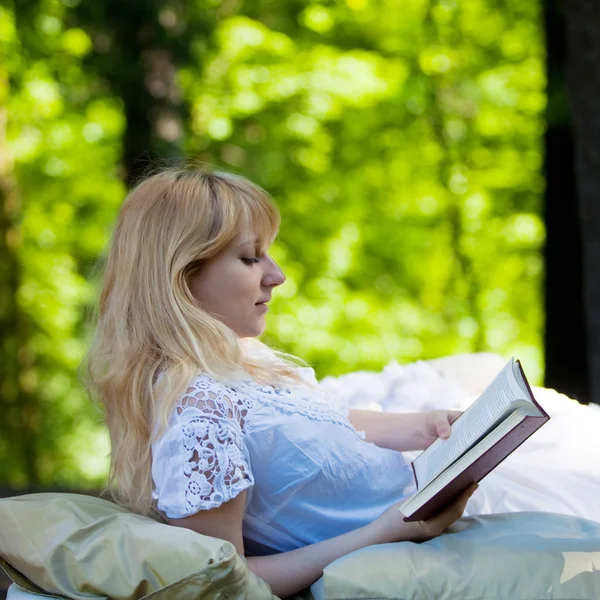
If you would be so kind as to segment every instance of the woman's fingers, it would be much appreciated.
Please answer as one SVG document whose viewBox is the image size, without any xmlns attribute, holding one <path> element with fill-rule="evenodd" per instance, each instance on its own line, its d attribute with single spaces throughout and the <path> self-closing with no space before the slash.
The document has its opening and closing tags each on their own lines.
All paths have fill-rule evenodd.
<svg viewBox="0 0 600 600">
<path fill-rule="evenodd" d="M 448 411 L 447 416 L 448 414 L 448 420 L 450 424 L 454 423 L 463 413 L 463 411 Z"/>
<path fill-rule="evenodd" d="M 444 411 L 439 413 L 436 417 L 435 424 L 436 430 L 438 437 L 444 439 L 448 439 L 451 434 L 451 424 L 463 413 L 460 411 Z"/>
<path fill-rule="evenodd" d="M 477 483 L 474 483 L 466 489 L 449 505 L 438 514 L 423 522 L 424 529 L 432 531 L 435 535 L 439 535 L 453 523 L 463 515 L 467 502 L 471 496 L 478 487 Z"/>
<path fill-rule="evenodd" d="M 438 437 L 445 439 L 449 439 L 451 432 L 451 427 L 448 413 L 443 413 L 436 417 L 435 425 Z"/>
<path fill-rule="evenodd" d="M 459 495 L 455 503 L 456 507 L 460 511 L 459 518 L 463 514 L 466 507 L 467 502 L 478 487 L 478 484 L 474 483 L 465 490 Z"/>
<path fill-rule="evenodd" d="M 467 503 L 470 498 L 479 486 L 475 483 L 473 483 L 461 493 L 452 504 L 451 508 L 455 509 L 460 512 L 460 516 L 462 516 Z"/>
</svg>

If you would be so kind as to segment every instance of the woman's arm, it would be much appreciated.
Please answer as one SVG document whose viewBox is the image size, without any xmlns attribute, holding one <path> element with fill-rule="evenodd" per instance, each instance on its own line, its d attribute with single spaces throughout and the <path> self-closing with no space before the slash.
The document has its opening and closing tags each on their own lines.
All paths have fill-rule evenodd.
<svg viewBox="0 0 600 600">
<path fill-rule="evenodd" d="M 371 442 L 381 447 L 403 452 L 404 451 L 423 450 L 439 437 L 446 439 L 450 435 L 451 425 L 461 413 L 460 411 L 431 411 L 419 413 L 393 413 L 354 409 L 349 411 L 348 419 L 357 431 L 364 431 L 366 441 Z"/>
<path fill-rule="evenodd" d="M 322 576 L 324 568 L 335 560 L 354 551 L 370 545 L 389 542 L 383 532 L 372 526 L 366 526 L 333 538 L 294 550 L 268 556 L 248 557 L 247 562 L 250 570 L 269 584 L 273 593 L 279 597 L 284 598 L 300 591 L 313 584 Z"/>
<path fill-rule="evenodd" d="M 447 437 L 440 431 L 437 436 L 428 433 L 426 420 L 429 413 L 387 413 L 365 410 L 350 410 L 348 418 L 356 430 L 365 432 L 367 441 L 372 442 L 381 447 L 402 451 L 424 450 L 437 437 Z M 505 361 L 501 356 L 491 353 L 475 353 L 456 355 L 423 361 L 441 375 L 457 384 L 469 396 L 480 395 L 505 365 Z M 460 413 L 455 411 L 449 411 L 451 424 Z M 439 414 L 446 411 L 432 411 Z"/>
<path fill-rule="evenodd" d="M 330 539 L 287 552 L 266 556 L 247 558 L 248 569 L 267 582 L 275 595 L 284 598 L 300 591 L 311 585 L 321 577 L 326 566 L 338 558 L 368 545 L 401 541 L 424 541 L 440 534 L 462 515 L 467 501 L 477 486 L 472 486 L 440 514 L 426 521 L 416 522 L 405 522 L 399 509 L 401 502 L 387 509 L 377 520 L 368 525 Z M 243 555 L 242 521 L 246 503 L 246 490 L 217 508 L 203 511 L 182 519 L 169 519 L 170 524 L 188 528 L 202 534 L 227 540 L 233 543 L 239 553 Z"/>
<path fill-rule="evenodd" d="M 257 557 L 247 557 L 248 568 L 254 573 L 268 583 L 273 593 L 282 598 L 293 594 L 307 587 L 320 578 L 324 567 L 336 559 L 355 550 L 374 544 L 390 541 L 385 532 L 371 525 L 322 542 L 284 553 Z M 182 519 L 168 519 L 171 525 L 186 527 L 204 535 L 227 540 L 234 544 L 239 554 L 244 555 L 242 531 L 242 523 L 246 502 L 246 490 L 217 508 L 203 511 Z M 406 535 L 410 535 L 414 524 L 405 523 Z"/>
</svg>

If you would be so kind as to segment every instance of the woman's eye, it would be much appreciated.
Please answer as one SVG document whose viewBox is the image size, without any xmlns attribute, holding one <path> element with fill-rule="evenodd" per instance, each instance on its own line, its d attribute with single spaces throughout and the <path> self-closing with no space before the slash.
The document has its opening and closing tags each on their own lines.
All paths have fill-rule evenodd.
<svg viewBox="0 0 600 600">
<path fill-rule="evenodd" d="M 249 258 L 241 258 L 241 259 L 243 263 L 248 265 L 258 263 L 260 259 L 256 257 L 253 257 Z"/>
</svg>

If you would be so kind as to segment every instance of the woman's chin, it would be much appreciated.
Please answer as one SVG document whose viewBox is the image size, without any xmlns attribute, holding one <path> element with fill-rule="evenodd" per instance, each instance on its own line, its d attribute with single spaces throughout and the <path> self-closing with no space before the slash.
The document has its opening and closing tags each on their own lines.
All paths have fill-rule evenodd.
<svg viewBox="0 0 600 600">
<path fill-rule="evenodd" d="M 238 337 L 243 338 L 252 338 L 260 336 L 264 332 L 265 328 L 265 324 L 264 319 L 261 319 L 261 322 L 252 327 L 245 327 L 242 332 L 238 332 Z"/>
</svg>

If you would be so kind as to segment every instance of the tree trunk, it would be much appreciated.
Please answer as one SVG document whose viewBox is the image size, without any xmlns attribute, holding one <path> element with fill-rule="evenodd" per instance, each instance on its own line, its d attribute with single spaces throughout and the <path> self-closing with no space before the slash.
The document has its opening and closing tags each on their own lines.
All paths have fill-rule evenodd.
<svg viewBox="0 0 600 600">
<path fill-rule="evenodd" d="M 94 51 L 89 58 L 89 63 L 96 73 L 106 81 L 123 102 L 126 121 L 126 128 L 123 140 L 123 154 L 124 180 L 130 188 L 150 170 L 158 166 L 170 166 L 184 162 L 183 142 L 187 111 L 176 82 L 177 68 L 190 62 L 191 30 L 196 22 L 188 20 L 189 15 L 162 0 L 150 0 L 144 3 L 119 0 L 106 0 L 101 3 L 80 3 L 74 11 L 79 25 L 89 32 L 94 42 Z M 199 35 L 196 28 L 192 33 Z"/>
<path fill-rule="evenodd" d="M 600 107 L 600 2 L 596 0 L 564 0 L 567 37 L 567 83 L 573 118 L 575 145 L 575 162 L 580 212 L 580 221 L 583 244 L 583 285 L 588 357 L 590 371 L 589 384 L 591 401 L 600 403 Z M 565 238 L 562 246 L 566 246 L 572 241 Z"/>
<path fill-rule="evenodd" d="M 587 345 L 584 320 L 583 297 L 582 250 L 574 160 L 574 147 L 571 117 L 566 96 L 565 67 L 565 21 L 560 9 L 559 0 L 546 0 L 544 4 L 547 54 L 548 100 L 547 118 L 548 124 L 545 140 L 545 174 L 547 185 L 545 196 L 544 215 L 546 228 L 545 261 L 545 309 L 546 317 L 545 340 L 545 385 L 560 391 L 583 402 L 587 402 L 589 398 Z"/>
<path fill-rule="evenodd" d="M 28 483 L 34 485 L 39 483 L 39 478 L 36 448 L 37 428 L 37 416 L 35 390 L 27 376 L 36 358 L 28 347 L 30 324 L 26 314 L 21 309 L 18 302 L 18 294 L 21 281 L 21 266 L 19 252 L 22 243 L 20 227 L 21 204 L 13 174 L 11 158 L 6 143 L 7 112 L 5 106 L 0 106 L 0 341 L 0 415 L 0 436 L 4 451 L 0 457 L 0 471 L 5 474 L 5 479 L 11 483 Z"/>
</svg>

